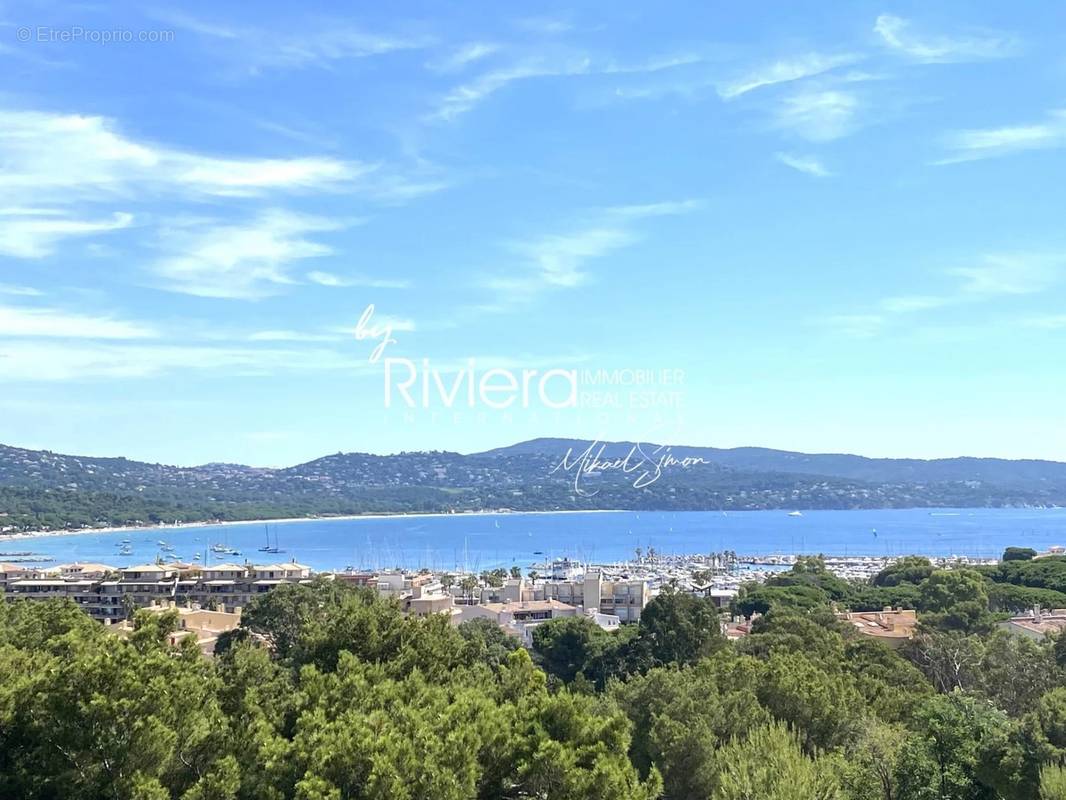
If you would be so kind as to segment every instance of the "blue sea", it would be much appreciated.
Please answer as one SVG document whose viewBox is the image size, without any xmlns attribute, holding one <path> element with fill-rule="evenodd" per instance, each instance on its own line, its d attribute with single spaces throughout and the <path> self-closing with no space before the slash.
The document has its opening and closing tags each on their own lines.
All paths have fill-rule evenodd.
<svg viewBox="0 0 1066 800">
<path fill-rule="evenodd" d="M 814 553 L 866 555 L 997 556 L 1011 544 L 1044 550 L 1053 545 L 1066 545 L 1066 509 L 909 509 L 903 510 L 805 511 L 799 518 L 782 511 L 720 512 L 605 512 L 555 514 L 519 513 L 314 520 L 175 528 L 156 528 L 122 532 L 0 539 L 0 554 L 27 550 L 55 562 L 90 561 L 120 566 L 154 561 L 159 555 L 189 560 L 200 552 L 200 563 L 249 560 L 260 563 L 295 560 L 319 570 L 404 567 L 450 570 L 465 566 L 477 570 L 532 564 L 559 556 L 604 563 L 632 558 L 637 547 L 670 555 L 732 550 L 742 555 Z M 240 556 L 209 553 L 210 544 L 222 544 L 242 551 Z M 268 537 L 285 552 L 277 554 L 260 552 Z M 118 555 L 120 542 L 129 538 L 131 554 Z M 163 552 L 158 542 L 167 541 L 175 550 Z"/>
</svg>

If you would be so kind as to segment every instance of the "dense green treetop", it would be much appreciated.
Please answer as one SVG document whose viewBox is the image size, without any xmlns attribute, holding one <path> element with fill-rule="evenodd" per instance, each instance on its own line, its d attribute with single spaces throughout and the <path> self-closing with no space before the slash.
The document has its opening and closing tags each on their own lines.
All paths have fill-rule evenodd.
<svg viewBox="0 0 1066 800">
<path fill-rule="evenodd" d="M 997 604 L 1011 601 L 1009 591 L 1051 592 L 1063 560 L 1015 560 L 993 569 L 936 570 L 912 558 L 866 585 L 829 576 L 820 559 L 806 559 L 765 586 L 748 588 L 737 604 L 758 604 L 761 615 L 739 643 L 721 635 L 721 617 L 709 602 L 669 588 L 649 603 L 640 622 L 607 632 L 583 616 L 556 619 L 534 628 L 532 653 L 487 619 L 452 627 L 444 616 L 416 619 L 373 592 L 324 581 L 279 587 L 248 604 L 241 629 L 221 639 L 215 660 L 204 659 L 191 641 L 168 645 L 177 615 L 138 612 L 133 632 L 121 639 L 66 601 L 0 601 L 0 796 L 33 800 L 265 800 L 421 799 L 663 800 L 1061 800 L 1066 782 L 1066 640 L 1033 641 L 997 628 Z M 911 592 L 920 609 L 918 635 L 902 649 L 891 649 L 837 620 L 834 611 L 900 591 Z"/>
</svg>

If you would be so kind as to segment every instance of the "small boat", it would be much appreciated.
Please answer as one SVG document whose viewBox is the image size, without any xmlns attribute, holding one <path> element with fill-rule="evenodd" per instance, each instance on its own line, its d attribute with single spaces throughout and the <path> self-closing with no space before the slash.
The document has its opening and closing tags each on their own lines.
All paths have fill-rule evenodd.
<svg viewBox="0 0 1066 800">
<path fill-rule="evenodd" d="M 281 548 L 277 531 L 275 531 L 275 544 L 272 548 L 269 544 L 269 533 L 268 531 L 267 543 L 267 547 L 263 548 L 260 548 L 261 551 L 275 554 L 287 552 Z"/>
<path fill-rule="evenodd" d="M 803 515 L 800 511 L 796 510 L 798 511 L 793 511 L 788 513 L 789 518 L 790 517 L 802 517 Z"/>
</svg>

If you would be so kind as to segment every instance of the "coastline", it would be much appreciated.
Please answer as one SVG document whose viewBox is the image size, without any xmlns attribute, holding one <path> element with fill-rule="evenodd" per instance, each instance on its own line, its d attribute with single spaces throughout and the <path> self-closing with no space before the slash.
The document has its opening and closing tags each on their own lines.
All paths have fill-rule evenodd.
<svg viewBox="0 0 1066 800">
<path fill-rule="evenodd" d="M 592 509 L 584 510 L 573 509 L 567 510 L 532 511 L 510 511 L 486 510 L 456 513 L 432 512 L 405 512 L 280 518 L 243 520 L 205 521 L 160 525 L 120 526 L 40 531 L 28 531 L 0 534 L 0 544 L 5 542 L 66 536 L 136 532 L 185 530 L 211 527 L 284 524 L 316 521 L 375 520 L 401 518 L 422 518 L 515 515 L 547 515 L 625 513 L 626 509 Z"/>
</svg>

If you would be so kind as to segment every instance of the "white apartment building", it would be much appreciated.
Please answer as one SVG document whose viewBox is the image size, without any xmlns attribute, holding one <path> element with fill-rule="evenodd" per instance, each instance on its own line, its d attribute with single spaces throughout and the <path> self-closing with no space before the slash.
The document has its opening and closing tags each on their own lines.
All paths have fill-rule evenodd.
<svg viewBox="0 0 1066 800">
<path fill-rule="evenodd" d="M 70 564 L 43 570 L 11 569 L 18 565 L 0 564 L 0 585 L 6 597 L 13 599 L 68 598 L 99 620 L 117 621 L 127 617 L 130 607 L 147 607 L 176 601 L 181 605 L 198 605 L 206 609 L 243 607 L 253 598 L 283 583 L 310 581 L 311 569 L 294 561 L 282 564 L 252 565 L 223 564 L 205 568 L 180 564 L 147 564 L 118 569 L 103 565 Z"/>
</svg>

